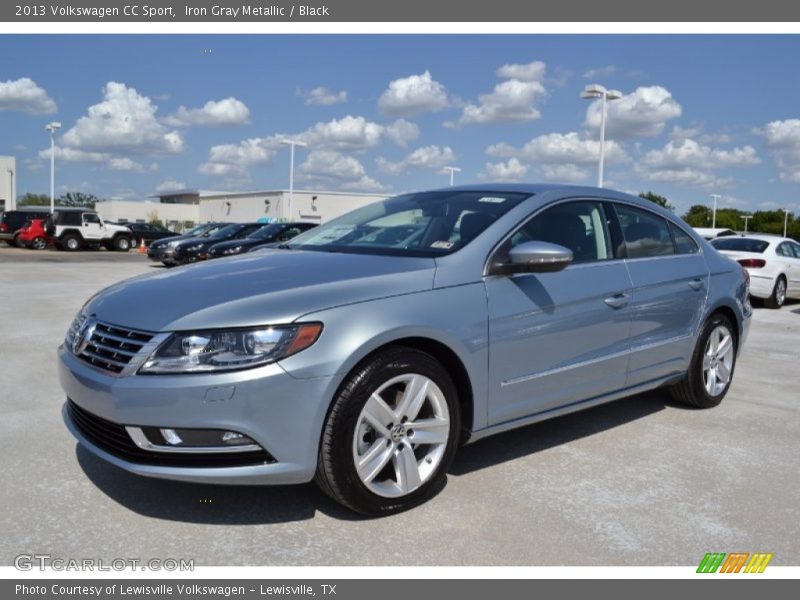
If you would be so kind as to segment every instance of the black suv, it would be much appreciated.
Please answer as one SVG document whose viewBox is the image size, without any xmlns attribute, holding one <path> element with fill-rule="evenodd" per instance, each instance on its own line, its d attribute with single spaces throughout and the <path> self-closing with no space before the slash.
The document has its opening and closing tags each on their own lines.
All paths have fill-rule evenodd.
<svg viewBox="0 0 800 600">
<path fill-rule="evenodd" d="M 5 241 L 8 245 L 15 246 L 20 246 L 17 242 L 17 236 L 27 221 L 34 219 L 46 219 L 50 213 L 49 208 L 43 207 L 29 207 L 21 209 L 8 211 L 0 213 L 0 240 Z"/>
</svg>

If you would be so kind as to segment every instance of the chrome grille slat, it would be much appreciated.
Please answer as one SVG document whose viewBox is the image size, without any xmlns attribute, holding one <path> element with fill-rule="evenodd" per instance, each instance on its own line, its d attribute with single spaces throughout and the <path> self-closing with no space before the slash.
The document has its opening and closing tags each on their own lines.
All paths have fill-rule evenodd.
<svg viewBox="0 0 800 600">
<path fill-rule="evenodd" d="M 122 354 L 128 357 L 132 357 L 136 355 L 140 348 L 138 348 L 134 351 L 126 350 L 118 347 L 112 346 L 107 345 L 103 343 L 97 341 L 95 338 L 99 337 L 103 338 L 103 336 L 99 336 L 95 335 L 90 343 L 92 345 L 103 350 L 116 354 Z"/>
<path fill-rule="evenodd" d="M 129 363 L 119 361 L 100 355 L 88 350 L 84 350 L 80 356 L 87 356 L 97 361 L 111 365 L 121 368 L 119 369 L 124 368 Z"/>
<path fill-rule="evenodd" d="M 102 322 L 97 322 L 90 338 L 86 340 L 85 347 L 77 356 L 85 362 L 112 375 L 123 375 L 129 372 L 133 372 L 149 353 L 154 349 L 154 345 L 159 341 L 156 334 L 131 329 Z M 79 333 L 80 329 L 80 324 L 74 333 L 70 330 L 70 338 Z"/>
</svg>

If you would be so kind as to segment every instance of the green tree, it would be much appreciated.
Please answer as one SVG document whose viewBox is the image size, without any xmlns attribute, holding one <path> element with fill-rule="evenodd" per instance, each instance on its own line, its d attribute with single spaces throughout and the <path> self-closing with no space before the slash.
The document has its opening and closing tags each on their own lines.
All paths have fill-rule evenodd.
<svg viewBox="0 0 800 600">
<path fill-rule="evenodd" d="M 80 192 L 68 192 L 62 195 L 57 199 L 56 203 L 61 206 L 72 207 L 86 207 L 94 210 L 96 203 L 100 200 L 92 194 L 88 194 Z"/>
<path fill-rule="evenodd" d="M 682 216 L 683 220 L 693 227 L 710 227 L 712 220 L 712 212 L 710 208 L 704 205 L 692 205 L 686 213 Z"/>
<path fill-rule="evenodd" d="M 35 206 L 50 206 L 50 197 L 44 194 L 35 194 L 28 192 L 19 198 L 18 205 Z"/>
<path fill-rule="evenodd" d="M 639 197 L 650 201 L 660 206 L 669 210 L 674 210 L 674 206 L 670 204 L 667 198 L 663 196 L 657 194 L 651 191 L 639 193 Z"/>
</svg>

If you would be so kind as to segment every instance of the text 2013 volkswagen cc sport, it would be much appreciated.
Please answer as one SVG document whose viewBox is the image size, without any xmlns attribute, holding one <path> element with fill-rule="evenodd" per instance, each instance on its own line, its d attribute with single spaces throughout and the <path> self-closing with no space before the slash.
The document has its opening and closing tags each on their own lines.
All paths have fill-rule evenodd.
<svg viewBox="0 0 800 600">
<path fill-rule="evenodd" d="M 111 286 L 88 301 L 73 322 L 59 351 L 61 384 L 66 393 L 65 423 L 81 444 L 105 460 L 136 474 L 187 481 L 233 484 L 288 484 L 315 481 L 333 498 L 361 514 L 384 515 L 417 505 L 435 493 L 461 443 L 668 384 L 680 401 L 695 407 L 715 407 L 727 393 L 751 316 L 747 278 L 740 265 L 719 254 L 679 218 L 647 201 L 605 189 L 536 185 L 462 186 L 400 196 L 374 203 L 307 232 L 272 250 L 137 278 Z"/>
</svg>

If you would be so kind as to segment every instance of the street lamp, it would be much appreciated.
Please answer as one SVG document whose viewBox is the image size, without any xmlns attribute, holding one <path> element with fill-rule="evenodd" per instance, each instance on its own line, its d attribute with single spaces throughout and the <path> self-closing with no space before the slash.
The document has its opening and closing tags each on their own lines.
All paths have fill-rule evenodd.
<svg viewBox="0 0 800 600">
<path fill-rule="evenodd" d="M 51 171 L 50 184 L 51 214 L 54 213 L 55 199 L 55 186 L 54 182 L 55 162 L 55 146 L 54 139 L 56 131 L 61 128 L 61 122 L 51 122 L 44 128 L 50 132 L 51 150 Z"/>
<path fill-rule="evenodd" d="M 9 204 L 10 210 L 16 210 L 16 199 L 14 196 L 14 170 L 8 167 L 7 169 L 9 176 L 10 185 L 9 194 Z"/>
<path fill-rule="evenodd" d="M 749 220 L 753 218 L 752 215 L 743 215 L 740 217 L 744 220 L 745 224 L 744 229 L 744 233 L 748 233 L 748 224 Z"/>
<path fill-rule="evenodd" d="M 307 147 L 307 143 L 295 140 L 283 139 L 279 141 L 281 144 L 290 146 L 290 167 L 289 190 L 288 212 L 290 222 L 292 219 L 293 188 L 294 172 L 294 164 L 295 146 Z"/>
<path fill-rule="evenodd" d="M 447 166 L 442 168 L 445 172 L 449 171 L 450 177 L 450 186 L 454 186 L 454 173 L 457 172 L 461 172 L 461 169 L 457 167 Z"/>
<path fill-rule="evenodd" d="M 712 229 L 716 228 L 716 222 L 717 204 L 718 200 L 722 198 L 722 196 L 718 194 L 711 194 L 713 201 L 712 224 Z"/>
<path fill-rule="evenodd" d="M 784 225 L 783 238 L 787 237 L 788 217 L 789 213 L 788 209 L 784 209 L 785 216 Z"/>
<path fill-rule="evenodd" d="M 616 90 L 608 90 L 601 85 L 595 84 L 586 86 L 580 97 L 583 99 L 593 100 L 599 98 L 601 99 L 600 147 L 599 163 L 598 170 L 598 187 L 603 187 L 604 154 L 605 136 L 605 125 L 607 109 L 607 101 L 621 99 L 622 93 Z"/>
</svg>

